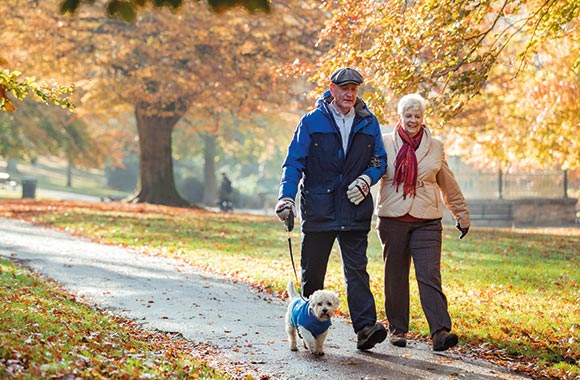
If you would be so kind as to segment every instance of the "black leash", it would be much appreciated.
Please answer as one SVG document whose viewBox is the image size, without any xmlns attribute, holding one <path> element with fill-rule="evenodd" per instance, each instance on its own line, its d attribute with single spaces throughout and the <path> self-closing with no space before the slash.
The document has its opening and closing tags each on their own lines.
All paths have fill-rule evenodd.
<svg viewBox="0 0 580 380">
<path fill-rule="evenodd" d="M 294 215 L 291 209 L 288 216 L 285 220 L 285 224 L 286 230 L 288 233 L 288 244 L 291 261 L 296 281 L 296 284 L 299 284 L 297 273 L 294 261 L 293 254 L 291 238 L 291 233 L 294 227 Z"/>
<path fill-rule="evenodd" d="M 301 284 L 301 280 L 300 282 L 297 275 L 296 267 L 294 262 L 292 246 L 291 239 L 291 233 L 294 227 L 294 214 L 291 208 L 288 217 L 284 220 L 284 224 L 288 235 L 288 244 L 290 256 L 291 261 L 295 277 L 296 284 Z M 307 301 L 303 296 L 301 291 L 299 293 L 301 300 Z M 298 334 L 302 340 L 300 333 Z"/>
</svg>

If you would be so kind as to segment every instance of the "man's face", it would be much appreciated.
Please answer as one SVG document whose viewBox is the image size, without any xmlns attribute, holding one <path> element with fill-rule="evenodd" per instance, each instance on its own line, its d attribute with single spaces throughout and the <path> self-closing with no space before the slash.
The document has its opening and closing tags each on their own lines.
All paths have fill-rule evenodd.
<svg viewBox="0 0 580 380">
<path fill-rule="evenodd" d="M 357 98 L 359 86 L 353 83 L 343 84 L 345 85 L 339 85 L 332 83 L 330 85 L 330 91 L 333 96 L 335 100 L 335 105 L 338 110 L 343 114 L 348 113 L 355 103 Z"/>
</svg>

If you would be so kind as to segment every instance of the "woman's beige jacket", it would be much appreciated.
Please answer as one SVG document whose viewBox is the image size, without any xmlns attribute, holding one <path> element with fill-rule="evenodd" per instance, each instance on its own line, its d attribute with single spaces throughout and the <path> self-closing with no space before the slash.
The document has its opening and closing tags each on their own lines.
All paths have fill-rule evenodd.
<svg viewBox="0 0 580 380">
<path fill-rule="evenodd" d="M 466 202 L 457 182 L 446 161 L 443 143 L 439 140 L 432 137 L 430 131 L 427 127 L 423 127 L 424 131 L 420 145 L 415 152 L 418 163 L 418 177 L 415 197 L 407 196 L 403 199 L 403 186 L 400 184 L 398 191 L 393 183 L 394 165 L 397 155 L 403 144 L 402 140 L 396 131 L 391 133 L 383 134 L 383 140 L 387 154 L 387 170 L 379 183 L 379 192 L 376 210 L 379 217 L 397 217 L 409 214 L 414 217 L 422 219 L 437 219 L 443 217 L 443 204 L 448 208 L 455 219 L 463 227 L 470 227 L 470 218 Z"/>
</svg>

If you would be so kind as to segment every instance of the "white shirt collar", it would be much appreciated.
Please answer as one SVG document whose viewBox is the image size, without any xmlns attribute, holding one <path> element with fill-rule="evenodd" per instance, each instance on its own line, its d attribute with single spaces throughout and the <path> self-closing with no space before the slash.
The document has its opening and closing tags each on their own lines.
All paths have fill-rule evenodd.
<svg viewBox="0 0 580 380">
<path fill-rule="evenodd" d="M 347 114 L 343 114 L 336 108 L 335 104 L 335 100 L 333 100 L 330 104 L 330 108 L 335 115 L 343 118 L 349 118 L 354 116 L 354 107 L 351 107 L 351 108 Z"/>
</svg>

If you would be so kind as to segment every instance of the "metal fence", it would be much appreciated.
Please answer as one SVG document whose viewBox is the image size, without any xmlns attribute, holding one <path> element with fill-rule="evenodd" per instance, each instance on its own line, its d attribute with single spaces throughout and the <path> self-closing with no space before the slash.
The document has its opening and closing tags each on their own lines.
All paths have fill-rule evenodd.
<svg viewBox="0 0 580 380">
<path fill-rule="evenodd" d="M 545 173 L 521 173 L 507 174 L 500 172 L 493 173 L 487 172 L 469 172 L 461 171 L 455 172 L 455 176 L 461 188 L 466 199 L 511 199 L 534 198 L 565 198 L 569 196 L 567 176 L 565 171 Z"/>
</svg>

